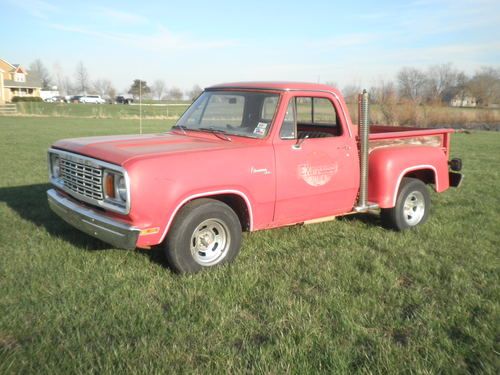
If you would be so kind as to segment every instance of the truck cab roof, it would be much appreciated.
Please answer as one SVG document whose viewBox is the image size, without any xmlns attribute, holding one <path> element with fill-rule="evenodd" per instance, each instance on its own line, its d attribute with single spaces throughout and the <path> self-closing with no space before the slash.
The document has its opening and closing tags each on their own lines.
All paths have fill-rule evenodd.
<svg viewBox="0 0 500 375">
<path fill-rule="evenodd" d="M 283 81 L 285 82 L 273 81 L 269 82 L 263 81 L 255 81 L 251 82 L 236 82 L 220 84 L 207 87 L 207 90 L 216 89 L 253 89 L 285 91 L 325 91 L 332 92 L 340 96 L 339 90 L 327 85 L 323 84 L 303 82 L 295 82 Z"/>
</svg>

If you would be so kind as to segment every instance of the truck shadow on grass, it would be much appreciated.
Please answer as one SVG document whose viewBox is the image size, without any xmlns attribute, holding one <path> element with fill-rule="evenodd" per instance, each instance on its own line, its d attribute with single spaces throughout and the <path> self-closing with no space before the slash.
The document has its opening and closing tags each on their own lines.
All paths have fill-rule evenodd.
<svg viewBox="0 0 500 375">
<path fill-rule="evenodd" d="M 342 216 L 339 216 L 338 219 L 339 220 L 343 222 L 349 222 L 358 221 L 369 225 L 375 227 L 379 227 L 384 228 L 384 227 L 380 218 L 379 214 L 375 214 L 369 213 L 370 214 L 363 213 L 360 213 L 356 214 Z"/>
<path fill-rule="evenodd" d="M 72 227 L 52 212 L 48 205 L 46 192 L 51 188 L 51 184 L 35 184 L 30 185 L 0 188 L 0 202 L 4 202 L 7 206 L 18 214 L 21 218 L 30 222 L 38 227 L 43 227 L 50 235 L 65 240 L 80 250 L 93 251 L 100 251 L 113 249 L 111 246 Z M 150 250 L 138 250 L 139 253 L 148 257 L 153 262 L 165 266 L 165 259 L 162 251 L 158 249 Z"/>
</svg>

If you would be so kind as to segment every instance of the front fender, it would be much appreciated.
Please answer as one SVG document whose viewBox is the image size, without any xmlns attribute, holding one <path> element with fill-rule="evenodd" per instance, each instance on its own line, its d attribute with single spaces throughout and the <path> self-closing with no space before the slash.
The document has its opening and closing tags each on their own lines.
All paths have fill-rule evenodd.
<svg viewBox="0 0 500 375">
<path fill-rule="evenodd" d="M 131 180 L 131 205 L 130 216 L 133 222 L 142 224 L 138 227 L 146 233 L 141 232 L 138 242 L 139 246 L 149 246 L 159 244 L 165 237 L 177 212 L 190 200 L 205 197 L 220 195 L 236 195 L 245 202 L 249 218 L 249 227 L 250 231 L 264 228 L 272 219 L 275 196 L 273 154 L 273 148 L 260 146 L 195 153 L 181 153 L 158 157 L 137 160 L 129 162 L 126 167 Z M 252 168 L 265 167 L 272 173 L 266 174 L 252 174 Z"/>
<path fill-rule="evenodd" d="M 441 192 L 449 188 L 449 182 L 447 158 L 442 149 L 436 147 L 418 146 L 394 146 L 396 147 L 378 148 L 371 152 L 369 156 L 369 178 L 368 201 L 376 203 L 382 208 L 389 208 L 395 206 L 398 191 L 402 178 L 417 171 L 427 171 L 432 174 L 435 185 L 435 191 Z"/>
</svg>

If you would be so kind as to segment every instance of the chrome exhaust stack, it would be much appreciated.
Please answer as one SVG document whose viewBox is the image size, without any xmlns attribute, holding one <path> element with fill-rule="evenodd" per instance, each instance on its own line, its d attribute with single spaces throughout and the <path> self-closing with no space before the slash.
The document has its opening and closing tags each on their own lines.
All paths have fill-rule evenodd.
<svg viewBox="0 0 500 375">
<path fill-rule="evenodd" d="M 369 145 L 369 96 L 367 91 L 363 89 L 363 93 L 359 94 L 358 99 L 358 133 L 359 145 L 360 167 L 360 188 L 357 206 L 353 209 L 357 212 L 365 212 L 371 209 L 379 208 L 378 205 L 368 203 L 368 174 L 369 172 L 368 167 Z"/>
</svg>

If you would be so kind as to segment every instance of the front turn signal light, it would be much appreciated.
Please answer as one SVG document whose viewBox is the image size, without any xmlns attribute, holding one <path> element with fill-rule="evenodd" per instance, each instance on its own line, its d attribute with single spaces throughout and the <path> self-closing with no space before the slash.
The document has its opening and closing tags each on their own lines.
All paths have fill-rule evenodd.
<svg viewBox="0 0 500 375">
<path fill-rule="evenodd" d="M 114 174 L 110 173 L 107 173 L 105 177 L 105 185 L 104 183 L 105 191 L 105 195 L 110 198 L 115 198 L 115 189 L 114 178 Z"/>
</svg>

